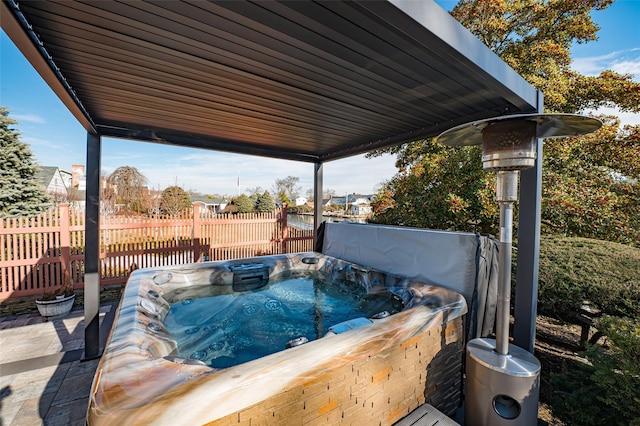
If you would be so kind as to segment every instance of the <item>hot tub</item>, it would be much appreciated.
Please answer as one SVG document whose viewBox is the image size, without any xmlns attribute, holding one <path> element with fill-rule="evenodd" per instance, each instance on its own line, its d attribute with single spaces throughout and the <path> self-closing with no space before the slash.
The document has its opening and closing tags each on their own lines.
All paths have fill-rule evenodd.
<svg viewBox="0 0 640 426">
<path fill-rule="evenodd" d="M 452 291 L 316 253 L 302 253 L 140 270 L 136 270 L 129 279 L 107 345 L 94 377 L 87 416 L 87 424 L 266 424 L 392 424 L 426 402 L 451 415 L 460 402 L 463 333 L 464 297 Z"/>
</svg>

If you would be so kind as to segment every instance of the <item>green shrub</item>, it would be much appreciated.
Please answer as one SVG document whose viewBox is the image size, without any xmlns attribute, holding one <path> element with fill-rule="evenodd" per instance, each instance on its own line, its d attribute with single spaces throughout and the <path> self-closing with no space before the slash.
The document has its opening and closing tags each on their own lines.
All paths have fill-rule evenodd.
<svg viewBox="0 0 640 426">
<path fill-rule="evenodd" d="M 640 248 L 606 241 L 569 237 L 554 237 L 546 236 L 541 238 L 540 253 L 538 308 L 540 314 L 571 322 L 573 313 L 577 311 L 585 301 L 589 301 L 591 305 L 606 314 L 633 317 L 640 316 Z"/>
<path fill-rule="evenodd" d="M 627 425 L 636 426 L 640 425 L 640 319 L 618 318 L 606 316 L 596 322 L 596 327 L 608 337 L 611 349 L 606 350 L 601 346 L 591 345 L 583 354 L 589 363 L 579 365 L 577 369 L 567 370 L 551 377 L 551 383 L 554 390 L 553 402 L 554 414 L 571 426 L 576 425 L 586 426 L 595 425 Z"/>
<path fill-rule="evenodd" d="M 237 206 L 233 204 L 229 204 L 224 208 L 223 213 L 230 213 L 234 214 L 239 212 L 238 206 Z"/>
</svg>

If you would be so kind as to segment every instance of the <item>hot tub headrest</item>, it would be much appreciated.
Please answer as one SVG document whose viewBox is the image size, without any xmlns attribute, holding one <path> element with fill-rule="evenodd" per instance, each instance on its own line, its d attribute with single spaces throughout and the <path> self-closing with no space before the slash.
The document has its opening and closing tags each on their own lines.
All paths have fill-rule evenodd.
<svg viewBox="0 0 640 426">
<path fill-rule="evenodd" d="M 265 286 L 269 281 L 269 266 L 262 263 L 252 263 L 250 264 L 244 264 L 232 265 L 229 267 L 233 274 L 233 291 L 243 292 L 246 291 L 252 291 Z"/>
</svg>

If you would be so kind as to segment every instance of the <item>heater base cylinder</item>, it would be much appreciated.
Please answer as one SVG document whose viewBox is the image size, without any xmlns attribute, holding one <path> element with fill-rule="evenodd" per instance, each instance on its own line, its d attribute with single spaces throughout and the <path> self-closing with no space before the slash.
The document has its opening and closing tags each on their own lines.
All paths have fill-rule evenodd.
<svg viewBox="0 0 640 426">
<path fill-rule="evenodd" d="M 504 425 L 531 426 L 538 426 L 539 377 L 541 366 L 539 361 L 530 353 L 519 347 L 509 344 L 509 354 L 503 356 L 495 351 L 496 343 L 495 339 L 475 338 L 467 343 L 466 363 L 465 426 L 500 426 Z"/>
</svg>

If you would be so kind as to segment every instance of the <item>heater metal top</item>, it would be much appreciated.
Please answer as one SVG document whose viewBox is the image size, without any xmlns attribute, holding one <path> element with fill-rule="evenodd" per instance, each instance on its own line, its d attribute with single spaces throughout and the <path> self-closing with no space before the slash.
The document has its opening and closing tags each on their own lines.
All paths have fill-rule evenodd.
<svg viewBox="0 0 640 426">
<path fill-rule="evenodd" d="M 466 146 L 482 144 L 483 140 L 482 134 L 483 130 L 492 124 L 497 123 L 504 123 L 508 121 L 519 122 L 532 122 L 536 123 L 536 137 L 544 138 L 578 136 L 592 132 L 600 128 L 602 124 L 600 120 L 590 117 L 573 114 L 546 114 L 518 114 L 486 119 L 463 124 L 452 128 L 440 134 L 436 139 L 440 143 L 450 146 Z"/>
</svg>

